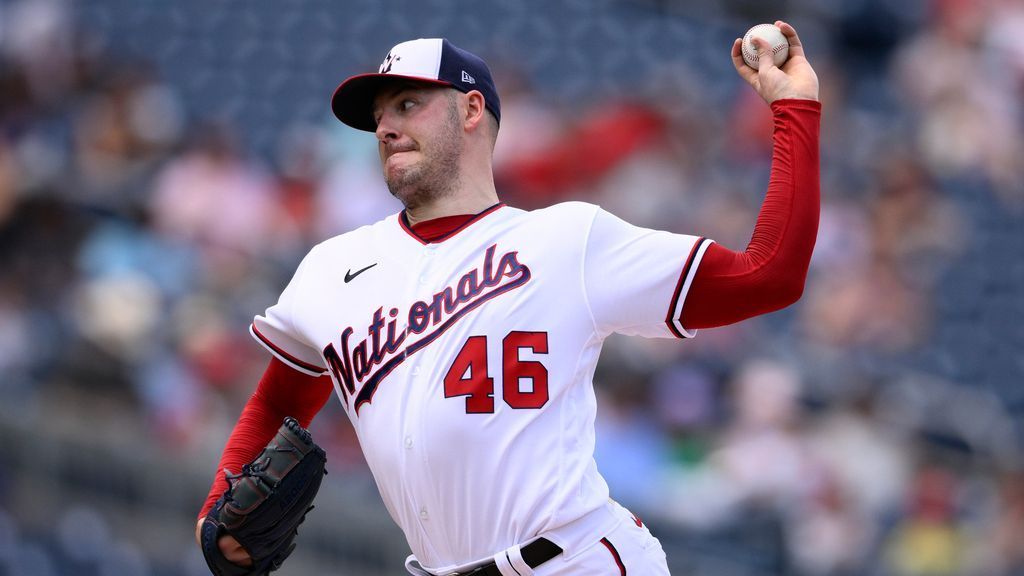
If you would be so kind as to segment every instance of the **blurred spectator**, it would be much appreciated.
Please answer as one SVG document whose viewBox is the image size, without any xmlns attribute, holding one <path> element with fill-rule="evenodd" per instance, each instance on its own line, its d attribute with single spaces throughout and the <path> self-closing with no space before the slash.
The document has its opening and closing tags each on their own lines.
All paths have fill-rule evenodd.
<svg viewBox="0 0 1024 576">
<path fill-rule="evenodd" d="M 956 477 L 948 471 L 939 468 L 932 467 L 919 470 L 907 495 L 905 515 L 893 531 L 888 543 L 887 557 L 889 569 L 898 576 L 937 576 L 961 574 L 969 555 L 968 540 L 960 528 L 955 506 Z"/>
<path fill-rule="evenodd" d="M 804 326 L 809 342 L 841 349 L 869 349 L 885 352 L 905 351 L 918 344 L 928 329 L 926 294 L 910 282 L 906 271 L 889 260 L 879 258 L 862 268 L 838 271 L 830 276 L 816 278 L 807 289 L 801 311 Z"/>
<path fill-rule="evenodd" d="M 1019 574 L 1024 572 L 1024 541 L 1021 537 L 1024 532 L 1024 475 L 1018 471 L 1004 474 L 999 480 L 999 489 L 1000 503 L 991 534 L 982 537 L 990 537 L 994 553 L 993 559 L 992 574 Z"/>
<path fill-rule="evenodd" d="M 627 507 L 635 507 L 638 511 L 657 510 L 661 498 L 657 492 L 651 490 L 651 479 L 657 477 L 668 456 L 668 447 L 665 438 L 647 412 L 649 400 L 643 396 L 647 388 L 637 375 L 630 376 L 621 373 L 613 377 L 616 382 L 606 384 L 597 400 L 601 409 L 594 427 L 599 438 L 595 451 L 595 457 L 602 475 L 610 485 L 617 486 L 613 497 Z"/>
<path fill-rule="evenodd" d="M 186 2 L 164 9 L 142 3 L 0 0 L 0 377 L 2 432 L 73 446 L 60 453 L 114 469 L 118 491 L 36 447 L 12 440 L 0 453 L 0 546 L 0 574 L 173 574 L 206 570 L 190 537 L 173 526 L 190 524 L 215 457 L 212 439 L 226 437 L 241 397 L 251 393 L 267 358 L 245 333 L 249 320 L 275 299 L 310 245 L 398 211 L 381 178 L 374 136 L 343 128 L 324 111 L 323 78 L 367 54 L 366 29 L 384 37 L 456 33 L 484 44 L 516 38 L 515 63 L 498 69 L 504 116 L 494 159 L 503 201 L 527 209 L 570 198 L 595 202 L 639 225 L 707 236 L 735 250 L 747 244 L 769 173 L 771 115 L 759 100 L 739 85 L 721 49 L 762 6 L 735 1 L 694 11 L 678 2 L 488 3 L 426 19 L 365 1 L 356 19 L 341 16 L 341 5 L 210 7 Z M 596 459 L 615 496 L 664 529 L 658 535 L 683 550 L 681 574 L 940 575 L 1012 576 L 1024 570 L 1020 369 L 1022 160 L 1024 156 L 1024 4 L 1019 0 L 824 3 L 787 2 L 822 77 L 822 220 L 805 296 L 795 308 L 738 326 L 705 331 L 689 342 L 610 338 L 595 380 L 599 404 Z M 377 502 L 352 427 L 333 403 L 313 425 L 331 455 L 331 482 L 355 490 L 358 502 L 325 501 L 337 530 L 354 525 L 374 546 L 336 551 L 352 534 L 333 533 L 310 546 L 328 552 L 332 569 L 350 555 L 374 563 L 388 544 L 361 510 Z M 127 520 L 141 506 L 159 507 L 168 516 L 160 526 Z M 24 514 L 23 503 L 64 508 L 65 514 Z M 273 150 L 252 150 L 257 141 L 276 144 Z"/>
<path fill-rule="evenodd" d="M 317 215 L 316 195 L 319 185 L 328 168 L 327 147 L 328 137 L 319 127 L 304 125 L 292 125 L 282 134 L 277 151 L 278 168 L 279 172 L 278 183 L 283 220 L 293 227 L 297 242 L 293 249 L 301 254 L 305 247 L 321 241 L 316 229 Z"/>
<path fill-rule="evenodd" d="M 883 159 L 878 178 L 878 195 L 873 205 L 872 239 L 874 243 L 874 250 L 880 259 L 895 262 L 920 289 L 927 290 L 954 257 L 960 253 L 969 238 L 963 219 L 953 203 L 939 195 L 920 164 L 906 154 L 892 154 Z"/>
<path fill-rule="evenodd" d="M 492 66 L 498 84 L 501 88 L 502 122 L 500 128 L 500 136 L 495 145 L 493 161 L 496 174 L 507 174 L 511 177 L 515 176 L 507 166 L 516 164 L 524 158 L 534 157 L 553 147 L 564 132 L 566 119 L 537 94 L 522 71 L 509 66 Z M 502 178 L 498 177 L 498 190 L 514 199 L 517 192 L 514 187 L 506 189 Z"/>
<path fill-rule="evenodd" d="M 77 182 L 76 197 L 105 206 L 114 207 L 141 203 L 140 193 L 157 164 L 172 145 L 178 142 L 183 130 L 183 111 L 175 93 L 171 89 L 152 80 L 152 71 L 137 65 L 116 70 L 105 80 L 104 91 L 86 96 L 78 108 L 74 124 L 74 154 Z"/>
<path fill-rule="evenodd" d="M 12 150 L 5 139 L 0 136 L 0 226 L 11 216 L 16 206 L 17 187 L 19 179 L 17 171 L 17 166 L 12 154 Z"/>
<path fill-rule="evenodd" d="M 981 44 L 990 18 L 999 14 L 991 11 L 992 1 L 978 2 L 971 0 L 941 0 L 931 4 L 933 23 L 900 49 L 893 70 L 895 84 L 919 115 L 917 145 L 923 159 L 937 176 L 949 178 L 975 172 L 984 175 L 1000 190 L 1019 201 L 1022 193 L 1018 167 L 1022 152 L 1019 99 L 999 81 L 1007 69 L 987 66 L 982 53 L 976 48 Z"/>
<path fill-rule="evenodd" d="M 528 207 L 538 207 L 564 199 L 567 195 L 586 196 L 601 179 L 642 147 L 651 145 L 663 135 L 666 124 L 666 119 L 646 105 L 627 102 L 613 102 L 593 110 L 568 127 L 545 148 L 520 146 L 515 156 L 506 155 L 501 164 L 496 166 L 496 181 L 502 183 L 509 195 Z M 619 191 L 623 196 L 634 196 L 629 189 Z"/>
<path fill-rule="evenodd" d="M 722 445 L 711 457 L 711 464 L 719 468 L 723 479 L 734 493 L 737 504 L 764 506 L 774 510 L 781 510 L 815 492 L 822 480 L 822 468 L 804 439 L 800 423 L 799 395 L 801 390 L 800 375 L 791 367 L 774 361 L 754 360 L 745 363 L 738 372 L 731 387 L 735 412 L 729 427 L 722 436 Z"/>
<path fill-rule="evenodd" d="M 863 574 L 869 563 L 864 552 L 870 548 L 873 524 L 863 513 L 854 506 L 849 496 L 838 483 L 831 482 L 826 479 L 812 498 L 797 504 L 789 514 L 787 536 L 788 551 L 799 574 L 830 576 Z"/>
<path fill-rule="evenodd" d="M 281 231 L 278 195 L 265 171 L 243 158 L 234 134 L 229 127 L 212 123 L 198 129 L 185 152 L 166 166 L 155 179 L 151 207 L 155 228 L 163 233 L 198 244 L 219 264 L 224 259 L 233 259 L 237 255 L 271 255 L 279 245 Z"/>
<path fill-rule="evenodd" d="M 862 515 L 876 522 L 882 521 L 890 511 L 899 506 L 912 469 L 910 458 L 912 451 L 904 431 L 893 426 L 877 413 L 875 403 L 878 401 L 871 391 L 863 391 L 844 406 L 835 407 L 818 420 L 809 434 L 811 449 L 830 471 L 830 484 Z"/>
<path fill-rule="evenodd" d="M 801 385 L 798 374 L 789 366 L 769 360 L 754 360 L 746 363 L 739 369 L 731 383 L 733 413 L 729 425 L 719 438 L 719 444 L 698 467 L 689 471 L 679 468 L 671 478 L 670 493 L 674 494 L 673 504 L 664 511 L 680 521 L 700 526 L 713 526 L 737 520 L 748 509 L 757 509 L 779 514 L 806 500 L 819 489 L 824 470 L 807 443 L 800 428 L 799 396 Z"/>
<path fill-rule="evenodd" d="M 15 291 L 13 286 L 0 283 L 0 371 L 4 376 L 0 389 L 6 397 L 25 398 L 31 387 L 28 380 L 31 354 L 29 319 L 24 310 L 24 304 L 20 294 Z"/>
<path fill-rule="evenodd" d="M 16 65 L 24 75 L 32 99 L 42 104 L 51 104 L 64 95 L 66 90 L 71 88 L 74 76 L 72 68 L 74 57 L 74 23 L 66 2 L 59 0 L 19 0 L 4 7 L 3 17 L 0 21 L 0 48 Z"/>
<path fill-rule="evenodd" d="M 982 55 L 987 58 L 987 68 L 995 73 L 996 79 L 1004 82 L 999 89 L 1008 91 L 1011 95 L 1015 92 L 1019 95 L 1024 89 L 1024 40 L 1018 32 L 1024 24 L 1024 5 L 1018 0 L 994 0 L 986 22 L 985 41 L 986 45 Z M 1009 74 L 1002 74 L 998 72 L 1009 72 Z"/>
</svg>

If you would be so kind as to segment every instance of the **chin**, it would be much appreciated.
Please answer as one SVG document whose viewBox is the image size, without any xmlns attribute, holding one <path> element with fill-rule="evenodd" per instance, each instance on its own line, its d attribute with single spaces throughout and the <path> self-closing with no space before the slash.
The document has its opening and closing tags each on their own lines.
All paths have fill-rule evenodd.
<svg viewBox="0 0 1024 576">
<path fill-rule="evenodd" d="M 384 179 L 389 188 L 406 188 L 418 179 L 416 172 L 412 167 L 391 167 L 390 169 L 386 169 L 384 175 Z"/>
<path fill-rule="evenodd" d="M 418 195 L 419 189 L 418 185 L 419 181 L 418 175 L 408 170 L 394 171 L 385 175 L 385 182 L 390 192 L 404 204 L 408 205 L 408 201 L 413 199 Z"/>
</svg>

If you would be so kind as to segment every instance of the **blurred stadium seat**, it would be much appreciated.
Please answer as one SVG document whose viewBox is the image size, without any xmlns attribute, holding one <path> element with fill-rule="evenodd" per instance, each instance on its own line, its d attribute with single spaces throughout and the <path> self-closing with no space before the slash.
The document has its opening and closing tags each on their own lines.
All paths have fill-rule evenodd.
<svg viewBox="0 0 1024 576">
<path fill-rule="evenodd" d="M 639 224 L 707 235 L 734 249 L 745 246 L 766 182 L 770 117 L 737 79 L 727 55 L 731 40 L 757 21 L 782 17 L 796 24 L 823 84 L 823 221 L 805 298 L 793 308 L 739 326 L 707 331 L 686 344 L 610 339 L 595 381 L 602 398 L 598 459 L 617 497 L 651 522 L 677 575 L 1020 574 L 1024 571 L 1024 497 L 1020 491 L 1024 433 L 1024 111 L 1024 6 L 1019 2 L 793 0 L 772 5 L 745 1 L 612 0 L 378 1 L 0 0 L 0 424 L 0 576 L 204 574 L 191 530 L 229 430 L 267 359 L 245 332 L 251 317 L 272 303 L 309 245 L 397 209 L 379 183 L 372 137 L 343 128 L 330 115 L 328 99 L 341 78 L 376 66 L 388 47 L 407 38 L 446 36 L 485 56 L 494 67 L 505 110 L 496 166 L 505 201 L 528 208 L 570 198 L 599 202 Z M 332 404 L 312 427 L 328 450 L 332 474 L 282 574 L 397 575 L 408 548 L 380 502 L 344 416 Z M 643 118 L 643 138 L 588 170 L 520 172 L 583 134 L 614 140 L 635 124 L 610 120 Z M 783 384 L 777 415 L 755 427 L 742 394 L 752 367 L 774 366 Z M 739 455 L 750 465 L 792 458 L 806 481 L 760 486 L 727 465 Z M 635 460 L 615 456 L 637 438 L 655 438 Z M 649 484 L 629 481 L 639 464 L 653 470 Z M 936 550 L 919 547 L 925 532 L 941 535 Z"/>
</svg>

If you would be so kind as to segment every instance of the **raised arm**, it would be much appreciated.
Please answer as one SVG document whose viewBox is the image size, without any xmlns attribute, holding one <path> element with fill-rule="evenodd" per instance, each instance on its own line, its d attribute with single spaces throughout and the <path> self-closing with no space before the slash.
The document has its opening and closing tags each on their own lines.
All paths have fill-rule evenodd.
<svg viewBox="0 0 1024 576">
<path fill-rule="evenodd" d="M 741 53 L 741 39 L 736 39 L 732 48 L 732 59 L 738 73 L 771 107 L 774 117 L 772 168 L 768 187 L 751 240 L 744 252 L 735 252 L 717 244 L 709 247 L 695 276 L 681 316 L 681 323 L 688 329 L 708 328 L 725 325 L 783 308 L 797 301 L 802 293 L 816 237 L 820 207 L 819 162 L 819 140 L 820 108 L 817 77 L 807 61 L 796 31 L 788 24 L 778 21 L 777 25 L 790 42 L 789 57 L 781 68 L 774 65 L 767 43 L 759 39 L 754 40 L 759 52 L 759 68 L 755 70 L 744 63 Z"/>
</svg>

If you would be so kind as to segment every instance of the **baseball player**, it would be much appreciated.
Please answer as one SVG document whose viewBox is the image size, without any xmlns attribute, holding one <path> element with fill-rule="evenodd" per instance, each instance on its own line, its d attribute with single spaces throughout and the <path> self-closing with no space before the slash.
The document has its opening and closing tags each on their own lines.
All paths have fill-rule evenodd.
<svg viewBox="0 0 1024 576">
<path fill-rule="evenodd" d="M 592 380 L 603 340 L 612 333 L 680 339 L 693 337 L 696 329 L 723 325 L 788 306 L 801 294 L 818 227 L 818 83 L 793 27 L 777 22 L 790 43 L 790 58 L 781 69 L 774 65 L 767 44 L 759 41 L 759 69 L 744 65 L 738 38 L 731 49 L 736 70 L 770 106 L 774 117 L 772 174 L 751 242 L 744 252 L 734 252 L 705 238 L 638 228 L 591 204 L 570 202 L 530 212 L 500 203 L 493 181 L 491 155 L 502 117 L 498 92 L 485 61 L 443 39 L 418 39 L 395 45 L 376 73 L 353 76 L 340 84 L 331 101 L 334 113 L 345 125 L 376 133 L 385 183 L 406 208 L 401 213 L 318 244 L 307 254 L 277 302 L 252 322 L 251 333 L 274 356 L 227 443 L 219 469 L 239 470 L 273 436 L 282 418 L 291 414 L 306 427 L 333 391 L 351 420 L 386 507 L 411 546 L 406 568 L 415 575 L 592 576 L 669 574 L 663 550 L 643 523 L 612 500 L 593 458 L 596 403 Z M 227 535 L 219 541 L 224 554 L 244 566 L 247 554 Z M 200 519 L 226 487 L 219 473 Z"/>
</svg>

